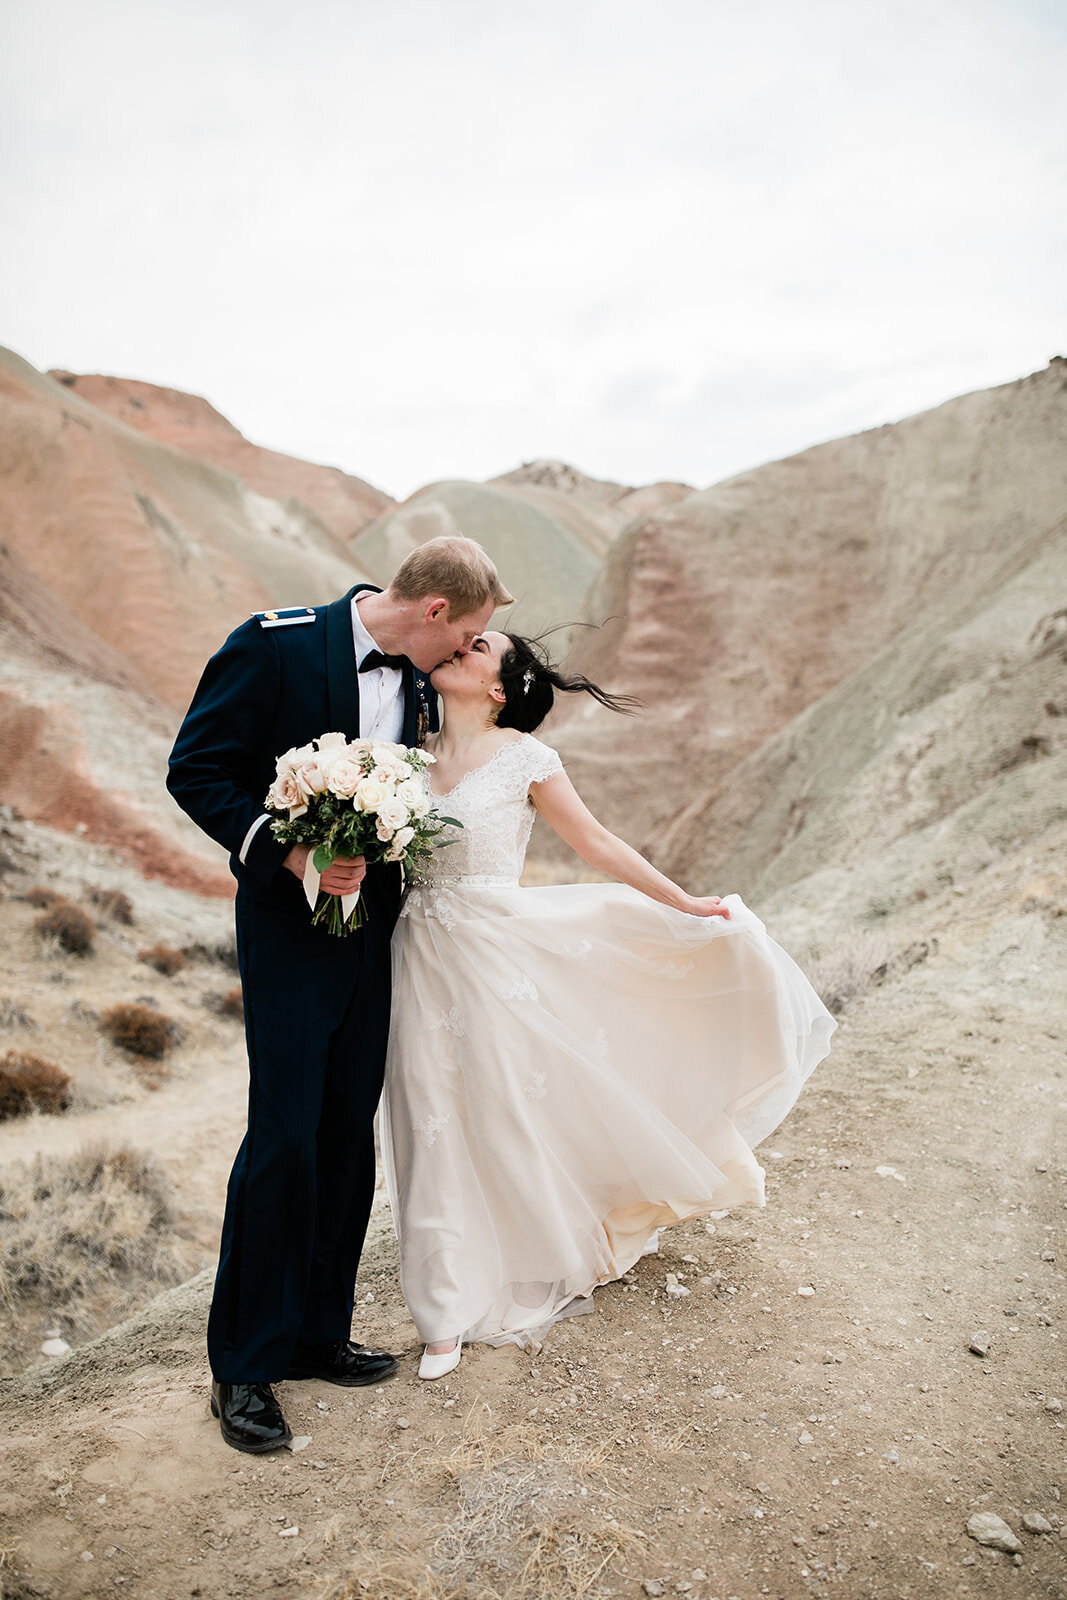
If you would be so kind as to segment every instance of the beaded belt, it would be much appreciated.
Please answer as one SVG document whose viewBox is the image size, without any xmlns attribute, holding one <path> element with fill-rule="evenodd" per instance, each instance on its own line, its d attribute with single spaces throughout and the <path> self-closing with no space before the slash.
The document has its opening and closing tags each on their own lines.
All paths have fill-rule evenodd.
<svg viewBox="0 0 1067 1600">
<path fill-rule="evenodd" d="M 415 881 L 412 885 L 412 889 L 431 890 L 442 888 L 519 888 L 518 878 L 513 877 L 483 874 L 479 875 L 473 874 L 461 876 L 436 877 L 431 880 Z"/>
</svg>

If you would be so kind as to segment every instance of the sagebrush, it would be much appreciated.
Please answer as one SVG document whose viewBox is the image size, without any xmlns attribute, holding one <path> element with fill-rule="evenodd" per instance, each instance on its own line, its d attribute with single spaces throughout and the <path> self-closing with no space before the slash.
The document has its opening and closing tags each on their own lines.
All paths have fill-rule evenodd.
<svg viewBox="0 0 1067 1600">
<path fill-rule="evenodd" d="M 50 907 L 34 919 L 34 927 L 42 937 L 55 939 L 61 948 L 69 954 L 84 956 L 92 951 L 95 932 L 95 926 L 85 911 L 74 903 L 58 897 Z"/>
<path fill-rule="evenodd" d="M 38 1056 L 11 1049 L 0 1061 L 0 1121 L 35 1111 L 57 1113 L 68 1109 L 72 1100 L 70 1076 L 58 1066 Z"/>
</svg>

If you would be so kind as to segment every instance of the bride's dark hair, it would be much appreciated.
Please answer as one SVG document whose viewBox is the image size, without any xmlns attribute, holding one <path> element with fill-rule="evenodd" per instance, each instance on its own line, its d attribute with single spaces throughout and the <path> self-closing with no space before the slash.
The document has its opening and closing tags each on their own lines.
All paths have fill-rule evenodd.
<svg viewBox="0 0 1067 1600">
<path fill-rule="evenodd" d="M 502 657 L 499 676 L 506 699 L 495 721 L 499 728 L 513 728 L 531 734 L 545 719 L 552 708 L 556 692 L 572 693 L 586 692 L 609 710 L 632 715 L 642 708 L 642 702 L 634 697 L 609 693 L 581 674 L 565 675 L 552 665 L 540 641 L 509 633 L 510 647 Z"/>
</svg>

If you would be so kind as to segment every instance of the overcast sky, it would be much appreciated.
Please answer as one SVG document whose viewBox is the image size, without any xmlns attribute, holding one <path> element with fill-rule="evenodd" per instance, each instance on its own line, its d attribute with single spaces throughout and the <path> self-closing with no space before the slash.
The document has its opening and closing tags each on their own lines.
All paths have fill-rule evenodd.
<svg viewBox="0 0 1067 1600">
<path fill-rule="evenodd" d="M 399 496 L 440 477 L 486 477 L 536 456 L 562 457 L 591 473 L 633 483 L 675 477 L 702 486 L 757 463 L 1019 376 L 1067 349 L 1067 163 L 1064 152 L 1067 7 L 1049 0 L 598 0 L 1 0 L 0 339 L 36 365 L 135 377 L 204 394 L 254 441 L 349 469 Z"/>
</svg>

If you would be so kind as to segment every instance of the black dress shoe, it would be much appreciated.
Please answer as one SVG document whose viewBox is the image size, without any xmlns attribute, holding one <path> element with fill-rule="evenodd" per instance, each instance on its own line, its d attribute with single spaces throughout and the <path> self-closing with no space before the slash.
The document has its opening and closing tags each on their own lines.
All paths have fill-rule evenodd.
<svg viewBox="0 0 1067 1600">
<path fill-rule="evenodd" d="M 298 1346 L 294 1352 L 286 1376 L 289 1381 L 313 1378 L 348 1387 L 373 1385 L 393 1377 L 397 1370 L 397 1362 L 393 1356 L 385 1352 L 372 1350 L 348 1341 L 337 1341 L 315 1346 Z"/>
<path fill-rule="evenodd" d="M 266 1383 L 221 1383 L 217 1381 L 212 1384 L 211 1407 L 212 1415 L 219 1419 L 223 1439 L 234 1448 L 249 1453 L 263 1453 L 286 1445 L 293 1437 L 270 1385 Z"/>
</svg>

